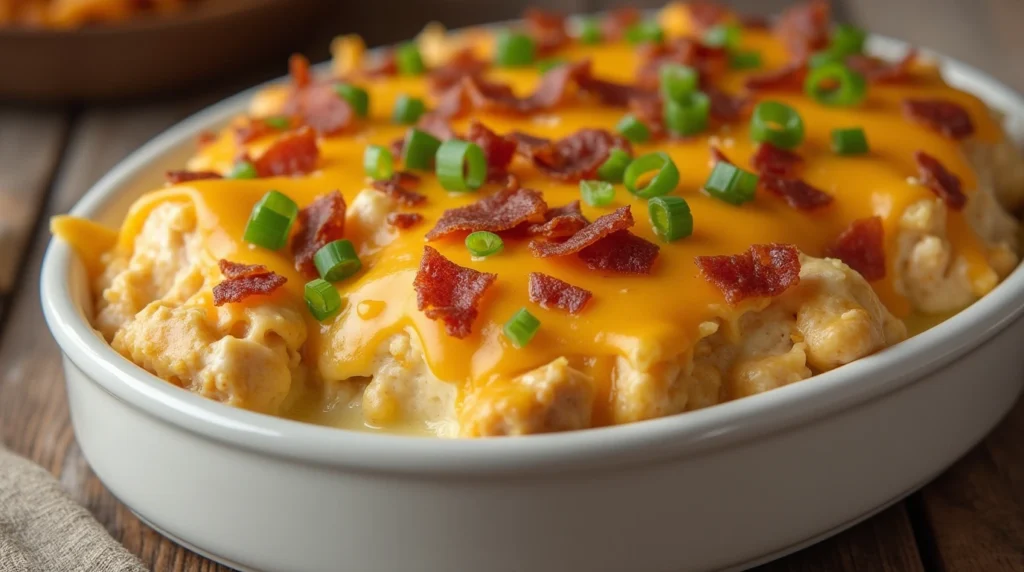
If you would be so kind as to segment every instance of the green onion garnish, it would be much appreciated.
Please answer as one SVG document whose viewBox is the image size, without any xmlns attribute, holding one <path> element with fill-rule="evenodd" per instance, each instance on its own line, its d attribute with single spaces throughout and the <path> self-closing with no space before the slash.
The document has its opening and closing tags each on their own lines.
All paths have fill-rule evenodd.
<svg viewBox="0 0 1024 572">
<path fill-rule="evenodd" d="M 364 168 L 366 175 L 375 180 L 387 180 L 394 174 L 394 159 L 392 154 L 388 148 L 378 145 L 370 145 L 365 149 L 364 156 Z"/>
<path fill-rule="evenodd" d="M 645 21 L 633 25 L 626 30 L 625 35 L 628 42 L 634 45 L 642 43 L 662 43 L 664 39 L 664 31 L 656 21 Z"/>
<path fill-rule="evenodd" d="M 361 263 L 356 253 L 353 243 L 346 239 L 340 239 L 329 243 L 319 249 L 314 255 L 313 261 L 321 277 L 328 282 L 336 282 L 344 279 L 356 273 L 361 267 Z"/>
<path fill-rule="evenodd" d="M 291 124 L 290 119 L 286 116 L 278 115 L 264 118 L 263 122 L 268 126 L 275 129 L 282 130 L 289 128 Z"/>
<path fill-rule="evenodd" d="M 392 119 L 394 123 L 414 125 L 425 112 L 426 108 L 422 99 L 411 97 L 403 94 L 397 98 L 393 112 Z"/>
<path fill-rule="evenodd" d="M 272 250 L 278 250 L 286 245 L 290 229 L 296 218 L 299 210 L 297 204 L 287 196 L 275 190 L 270 190 L 254 205 L 243 234 L 243 239 L 247 242 Z"/>
<path fill-rule="evenodd" d="M 323 321 L 335 315 L 341 309 L 341 298 L 334 285 L 322 279 L 318 278 L 305 284 L 304 291 L 304 297 L 308 307 L 313 316 L 319 321 Z"/>
<path fill-rule="evenodd" d="M 335 85 L 335 90 L 339 97 L 347 101 L 357 116 L 363 118 L 367 117 L 369 109 L 369 96 L 366 90 L 350 84 L 340 83 Z"/>
<path fill-rule="evenodd" d="M 254 179 L 258 177 L 258 173 L 252 163 L 247 161 L 238 161 L 227 174 L 225 178 L 232 179 Z"/>
<path fill-rule="evenodd" d="M 801 117 L 795 109 L 785 104 L 774 101 L 763 101 L 756 106 L 753 112 L 751 124 L 751 138 L 756 142 L 768 142 L 783 149 L 793 149 L 800 145 L 804 137 L 804 127 Z"/>
<path fill-rule="evenodd" d="M 841 155 L 858 155 L 867 153 L 869 148 L 865 132 L 862 128 L 847 128 L 845 129 L 835 129 L 831 132 L 832 148 L 835 153 Z"/>
<path fill-rule="evenodd" d="M 395 55 L 397 68 L 401 75 L 421 75 L 426 69 L 421 57 L 420 51 L 415 43 L 409 42 L 399 45 L 396 49 Z"/>
<path fill-rule="evenodd" d="M 737 70 L 747 70 L 760 68 L 762 64 L 761 54 L 756 51 L 745 51 L 739 52 L 729 53 L 730 68 Z"/>
<path fill-rule="evenodd" d="M 625 170 L 632 160 L 630 154 L 623 150 L 618 148 L 613 148 L 604 163 L 598 168 L 597 173 L 598 177 L 603 181 L 607 181 L 613 183 L 621 183 Z"/>
<path fill-rule="evenodd" d="M 433 163 L 435 155 L 442 142 L 430 134 L 415 128 L 411 128 L 407 133 L 403 150 L 403 160 L 407 169 L 429 170 Z"/>
<path fill-rule="evenodd" d="M 703 43 L 708 46 L 733 50 L 738 47 L 741 39 L 741 28 L 736 24 L 723 24 L 712 27 L 704 34 Z"/>
<path fill-rule="evenodd" d="M 657 235 L 666 242 L 671 242 L 691 235 L 693 230 L 693 218 L 689 206 L 683 198 L 674 196 L 654 197 L 648 201 L 648 210 L 651 223 Z"/>
<path fill-rule="evenodd" d="M 591 206 L 599 207 L 606 206 L 611 203 L 614 198 L 615 190 L 613 185 L 606 181 L 581 180 L 579 185 L 581 196 L 584 202 Z"/>
<path fill-rule="evenodd" d="M 864 77 L 841 63 L 829 63 L 811 70 L 805 82 L 804 89 L 808 95 L 822 105 L 847 107 L 856 105 L 862 102 L 866 96 L 867 90 L 867 84 Z"/>
<path fill-rule="evenodd" d="M 465 245 L 473 257 L 487 257 L 498 253 L 503 250 L 503 241 L 497 234 L 486 231 L 477 231 L 468 235 L 465 240 Z"/>
<path fill-rule="evenodd" d="M 862 52 L 868 34 L 863 30 L 854 26 L 846 24 L 842 24 L 837 26 L 831 38 L 829 49 L 841 54 L 846 55 L 857 54 Z"/>
<path fill-rule="evenodd" d="M 709 195 L 734 205 L 738 205 L 753 200 L 759 179 L 757 175 L 744 170 L 724 161 L 719 161 L 715 166 L 705 184 L 704 188 Z"/>
<path fill-rule="evenodd" d="M 501 67 L 515 67 L 528 66 L 534 62 L 536 49 L 535 42 L 529 35 L 507 31 L 500 34 L 496 40 L 495 55 L 495 64 Z"/>
<path fill-rule="evenodd" d="M 808 60 L 808 65 L 811 70 L 815 69 L 827 64 L 834 63 L 844 63 L 846 55 L 831 49 L 826 49 L 813 53 Z"/>
<path fill-rule="evenodd" d="M 566 60 L 558 58 L 552 58 L 540 61 L 537 64 L 538 71 L 542 74 L 546 73 L 551 70 L 555 68 L 559 67 L 567 63 Z"/>
<path fill-rule="evenodd" d="M 617 131 L 630 141 L 634 143 L 643 143 L 650 139 L 650 131 L 646 125 L 633 115 L 625 115 L 619 122 L 616 127 Z"/>
<path fill-rule="evenodd" d="M 659 71 L 660 85 L 660 89 L 666 100 L 678 100 L 696 91 L 699 83 L 699 72 L 694 68 L 689 66 L 678 64 L 663 64 Z"/>
<path fill-rule="evenodd" d="M 487 177 L 488 165 L 486 157 L 481 147 L 474 143 L 453 139 L 443 143 L 436 151 L 436 174 L 442 187 L 449 191 L 461 191 L 476 190 L 485 183 Z"/>
<path fill-rule="evenodd" d="M 521 308 L 504 326 L 504 333 L 506 336 L 516 348 L 523 348 L 534 337 L 540 326 L 540 321 L 535 317 L 525 308 Z"/>
<path fill-rule="evenodd" d="M 643 198 L 650 198 L 667 194 L 673 191 L 679 183 L 680 173 L 672 160 L 665 152 L 656 152 L 639 157 L 631 162 L 624 174 L 624 184 L 631 193 Z M 646 186 L 639 186 L 642 175 L 656 171 L 655 175 L 651 177 Z"/>
<path fill-rule="evenodd" d="M 698 91 L 678 99 L 666 100 L 664 107 L 664 119 L 669 130 L 676 134 L 684 136 L 692 135 L 704 131 L 707 127 L 710 115 L 710 98 L 705 94 Z"/>
<path fill-rule="evenodd" d="M 584 44 L 591 45 L 601 43 L 603 36 L 600 24 L 596 18 L 587 18 L 579 22 L 579 40 Z"/>
</svg>

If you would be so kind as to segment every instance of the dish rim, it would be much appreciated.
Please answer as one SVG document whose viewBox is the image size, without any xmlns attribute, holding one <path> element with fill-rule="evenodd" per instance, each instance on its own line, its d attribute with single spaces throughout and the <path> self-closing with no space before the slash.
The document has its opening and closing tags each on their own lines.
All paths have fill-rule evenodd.
<svg viewBox="0 0 1024 572">
<path fill-rule="evenodd" d="M 682 455 L 698 455 L 812 422 L 906 387 L 981 345 L 1024 313 L 1024 263 L 987 295 L 940 324 L 887 349 L 812 378 L 814 383 L 795 383 L 757 395 L 695 411 L 629 424 L 508 439 L 448 439 L 375 433 L 325 427 L 234 408 L 171 385 L 120 355 L 90 326 L 72 291 L 75 275 L 85 275 L 70 246 L 51 237 L 42 266 L 39 291 L 47 324 L 65 357 L 101 388 L 137 409 L 180 430 L 250 452 L 322 467 L 361 471 L 441 476 L 446 475 L 474 476 L 555 473 L 650 462 Z M 200 131 L 221 126 L 245 108 L 253 95 L 266 86 L 283 80 L 279 78 L 248 89 L 200 111 L 162 132 L 118 163 L 79 200 L 68 214 L 92 218 L 123 197 L 132 179 L 151 170 L 153 162 L 191 142 Z M 1024 97 L 986 73 L 948 57 L 926 50 L 927 55 L 939 62 L 948 81 L 964 88 L 1017 122 L 1024 122 Z M 882 57 L 894 58 L 910 47 L 903 41 L 871 35 L 868 50 Z"/>
</svg>

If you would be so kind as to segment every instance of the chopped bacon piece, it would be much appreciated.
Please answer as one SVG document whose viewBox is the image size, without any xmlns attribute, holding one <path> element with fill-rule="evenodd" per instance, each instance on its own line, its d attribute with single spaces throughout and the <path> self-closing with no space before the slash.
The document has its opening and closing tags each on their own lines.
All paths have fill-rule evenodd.
<svg viewBox="0 0 1024 572">
<path fill-rule="evenodd" d="M 538 154 L 549 152 L 552 140 L 517 131 L 515 131 L 506 135 L 517 143 L 516 153 L 525 158 L 532 160 L 533 157 Z"/>
<path fill-rule="evenodd" d="M 528 32 L 535 42 L 538 55 L 548 54 L 561 48 L 568 44 L 571 40 L 566 28 L 566 19 L 564 15 L 535 8 L 530 8 L 525 11 L 524 18 Z"/>
<path fill-rule="evenodd" d="M 289 64 L 292 81 L 292 91 L 282 110 L 285 115 L 300 118 L 304 124 L 308 125 L 323 135 L 331 135 L 339 132 L 348 127 L 354 118 L 354 114 L 348 102 L 338 96 L 332 83 L 313 81 L 309 69 L 309 63 L 304 56 L 296 54 L 290 59 Z"/>
<path fill-rule="evenodd" d="M 657 94 L 649 90 L 630 85 L 618 83 L 597 78 L 587 74 L 578 78 L 578 85 L 581 90 L 598 98 L 603 104 L 620 107 L 628 106 L 634 99 L 643 98 L 656 98 Z"/>
<path fill-rule="evenodd" d="M 225 280 L 213 287 L 214 306 L 219 306 L 229 303 L 237 303 L 253 295 L 268 295 L 287 282 L 286 278 L 271 271 L 262 265 L 247 265 L 220 259 L 219 266 Z"/>
<path fill-rule="evenodd" d="M 597 170 L 605 161 L 613 148 L 619 148 L 631 153 L 631 148 L 628 141 L 621 137 L 600 129 L 581 129 L 575 133 L 552 143 L 541 139 L 519 133 L 510 134 L 518 143 L 517 151 L 530 157 L 537 168 L 551 177 L 566 181 L 576 181 L 593 178 Z"/>
<path fill-rule="evenodd" d="M 902 59 L 894 63 L 888 62 L 882 59 L 861 54 L 850 55 L 846 59 L 846 64 L 866 78 L 870 83 L 896 83 L 904 81 L 911 77 L 912 68 L 917 56 L 917 49 L 910 49 Z"/>
<path fill-rule="evenodd" d="M 729 54 L 725 48 L 706 45 L 691 38 L 677 38 L 668 44 L 648 45 L 640 48 L 639 57 L 641 63 L 637 68 L 636 74 L 637 86 L 644 89 L 657 89 L 660 83 L 659 70 L 664 64 L 671 63 L 686 65 L 696 68 L 699 72 L 702 84 L 706 86 L 714 79 L 729 69 Z"/>
<path fill-rule="evenodd" d="M 260 177 L 288 176 L 311 173 L 316 167 L 319 157 L 319 149 L 314 131 L 307 127 L 303 127 L 298 130 L 283 135 L 268 148 L 253 164 Z"/>
<path fill-rule="evenodd" d="M 918 151 L 913 155 L 916 161 L 921 182 L 928 187 L 939 197 L 943 200 L 948 207 L 954 210 L 961 210 L 967 202 L 967 196 L 962 192 L 961 182 L 958 176 L 951 172 L 936 158 L 922 151 Z"/>
<path fill-rule="evenodd" d="M 317 271 L 312 259 L 318 250 L 330 242 L 343 238 L 346 206 L 344 198 L 338 190 L 320 196 L 307 206 L 299 211 L 296 225 L 297 229 L 292 239 L 291 246 L 296 269 L 303 274 L 313 277 L 317 276 Z"/>
<path fill-rule="evenodd" d="M 747 298 L 754 297 L 777 296 L 799 283 L 800 267 L 799 252 L 795 246 L 787 244 L 760 244 L 751 246 L 748 251 L 737 255 L 703 256 L 695 257 L 695 262 L 703 278 L 722 292 L 728 304 L 735 304 Z"/>
<path fill-rule="evenodd" d="M 830 8 L 828 0 L 810 0 L 785 10 L 775 23 L 774 32 L 785 44 L 794 60 L 803 60 L 813 52 L 825 48 L 829 42 Z"/>
<path fill-rule="evenodd" d="M 477 306 L 484 293 L 497 277 L 495 274 L 481 272 L 454 264 L 430 246 L 425 246 L 422 260 L 413 284 L 416 291 L 418 308 L 430 319 L 443 321 L 448 335 L 461 339 L 467 337 L 471 332 L 472 323 L 478 314 Z"/>
<path fill-rule="evenodd" d="M 802 158 L 797 154 L 766 142 L 759 145 L 751 160 L 752 167 L 762 176 L 768 175 L 786 178 L 795 176 L 795 171 L 802 162 Z"/>
<path fill-rule="evenodd" d="M 277 133 L 283 130 L 292 129 L 299 127 L 298 123 L 290 117 L 288 126 L 283 128 L 274 127 L 268 124 L 265 118 L 250 118 L 245 125 L 236 127 L 234 131 L 237 144 L 242 145 L 251 142 L 271 133 Z"/>
<path fill-rule="evenodd" d="M 486 156 L 488 165 L 488 181 L 499 181 L 505 178 L 508 167 L 516 153 L 517 145 L 516 140 L 508 136 L 499 136 L 474 118 L 471 122 L 465 139 L 480 146 Z"/>
<path fill-rule="evenodd" d="M 556 308 L 564 310 L 572 314 L 578 314 L 592 297 L 591 292 L 545 274 L 533 271 L 529 276 L 529 300 L 538 304 L 545 309 Z"/>
<path fill-rule="evenodd" d="M 590 223 L 583 215 L 580 206 L 580 201 L 576 200 L 564 206 L 549 209 L 545 214 L 545 223 L 531 224 L 527 229 L 527 234 L 534 236 L 541 236 L 548 239 L 570 237 Z"/>
<path fill-rule="evenodd" d="M 605 16 L 601 23 L 602 36 L 605 41 L 614 42 L 622 39 L 627 29 L 639 22 L 641 15 L 639 9 L 633 6 L 625 6 L 611 11 Z"/>
<path fill-rule="evenodd" d="M 533 240 L 530 244 L 530 249 L 535 256 L 541 257 L 564 256 L 576 253 L 617 231 L 627 229 L 635 223 L 628 205 L 620 208 L 613 212 L 600 217 L 571 236 L 563 242 L 556 242 L 540 240 Z"/>
<path fill-rule="evenodd" d="M 419 181 L 418 177 L 410 173 L 402 172 L 397 172 L 390 178 L 386 180 L 373 181 L 372 186 L 374 189 L 383 193 L 393 200 L 405 206 L 417 206 L 422 204 L 426 201 L 427 197 L 420 193 L 411 190 L 406 187 L 418 185 Z"/>
<path fill-rule="evenodd" d="M 728 122 L 737 120 L 743 117 L 750 108 L 751 98 L 747 97 L 732 95 L 712 86 L 708 86 L 704 90 L 710 101 L 710 116 L 717 121 Z"/>
<path fill-rule="evenodd" d="M 464 47 L 453 54 L 445 64 L 430 71 L 428 78 L 431 91 L 436 94 L 443 94 L 452 87 L 459 84 L 464 77 L 478 77 L 485 71 L 489 64 L 485 61 L 477 58 L 472 47 Z"/>
<path fill-rule="evenodd" d="M 203 130 L 198 134 L 197 139 L 197 146 L 204 147 L 212 143 L 217 140 L 218 136 L 216 133 L 207 130 Z"/>
<path fill-rule="evenodd" d="M 525 98 L 517 97 L 509 85 L 468 77 L 464 78 L 462 85 L 469 100 L 475 109 L 497 112 L 520 114 L 527 114 L 556 107 L 566 98 L 570 84 L 590 75 L 590 62 L 586 60 L 581 62 L 567 64 L 555 67 L 544 74 L 534 92 Z"/>
<path fill-rule="evenodd" d="M 629 274 L 645 275 L 650 273 L 659 252 L 658 246 L 626 230 L 620 230 L 605 237 L 580 251 L 577 255 L 587 267 L 593 270 Z"/>
<path fill-rule="evenodd" d="M 222 175 L 212 171 L 199 171 L 177 170 L 166 171 L 165 176 L 168 184 L 174 185 L 180 183 L 200 180 L 217 179 L 221 179 Z"/>
<path fill-rule="evenodd" d="M 800 210 L 812 210 L 824 207 L 832 203 L 833 196 L 812 186 L 801 179 L 789 179 L 773 175 L 761 175 L 760 186 L 773 194 L 783 198 L 790 207 Z"/>
<path fill-rule="evenodd" d="M 663 136 L 666 132 L 666 127 L 664 122 L 663 107 L 663 102 L 661 96 L 645 96 L 643 97 L 635 97 L 629 101 L 629 106 L 630 110 L 637 119 L 644 123 L 650 132 L 652 138 L 657 139 Z"/>
<path fill-rule="evenodd" d="M 723 162 L 729 164 L 735 164 L 716 146 L 712 145 L 710 148 L 711 162 L 713 166 L 719 162 Z"/>
<path fill-rule="evenodd" d="M 541 222 L 548 207 L 539 192 L 531 189 L 518 188 L 514 190 L 503 189 L 470 205 L 444 211 L 433 229 L 426 234 L 426 240 L 431 241 L 461 231 L 483 231 L 498 232 L 508 230 L 526 222 Z"/>
<path fill-rule="evenodd" d="M 853 220 L 848 227 L 837 238 L 835 244 L 826 250 L 826 256 L 839 259 L 859 273 L 868 281 L 875 281 L 884 278 L 886 274 L 886 266 L 884 242 L 884 230 L 881 217 L 876 216 Z"/>
<path fill-rule="evenodd" d="M 310 64 L 307 58 L 300 54 L 292 54 L 289 59 L 289 74 L 294 88 L 298 89 L 302 89 L 311 84 Z"/>
<path fill-rule="evenodd" d="M 715 26 L 724 22 L 730 18 L 731 13 L 727 8 L 716 2 L 709 0 L 693 0 L 686 5 L 689 12 L 691 21 L 698 32 L 705 31 Z"/>
<path fill-rule="evenodd" d="M 366 62 L 362 71 L 367 77 L 374 77 L 393 76 L 398 74 L 397 57 L 394 49 L 387 49 L 382 52 L 376 57 L 370 59 Z"/>
<path fill-rule="evenodd" d="M 974 134 L 974 127 L 971 117 L 965 108 L 958 104 L 951 101 L 940 99 L 908 99 L 903 100 L 903 112 L 906 117 L 917 122 L 925 125 L 947 137 L 954 139 L 962 139 Z"/>
<path fill-rule="evenodd" d="M 386 218 L 386 222 L 393 227 L 404 230 L 412 227 L 418 224 L 423 220 L 423 216 L 419 213 L 391 212 Z"/>
<path fill-rule="evenodd" d="M 748 77 L 745 82 L 745 88 L 754 91 L 782 91 L 803 90 L 808 69 L 806 64 L 802 62 L 796 62 L 777 69 Z"/>
</svg>

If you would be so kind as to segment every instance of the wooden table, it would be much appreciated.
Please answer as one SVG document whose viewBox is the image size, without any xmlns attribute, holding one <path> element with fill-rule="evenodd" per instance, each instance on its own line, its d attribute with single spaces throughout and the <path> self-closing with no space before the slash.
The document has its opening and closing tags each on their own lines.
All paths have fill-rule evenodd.
<svg viewBox="0 0 1024 572">
<path fill-rule="evenodd" d="M 8 447 L 49 469 L 77 501 L 89 508 L 110 533 L 154 570 L 207 571 L 226 569 L 169 542 L 143 524 L 108 493 L 86 464 L 72 434 L 57 348 L 42 320 L 38 290 L 39 265 L 49 236 L 46 220 L 53 214 L 65 212 L 107 170 L 142 143 L 181 118 L 256 79 L 279 74 L 282 64 L 252 76 L 177 98 L 96 106 L 38 107 L 0 103 L 0 438 Z M 762 567 L 766 570 L 907 571 L 930 570 L 1024 570 L 1024 438 L 1024 405 L 1019 404 L 997 429 L 983 442 L 940 477 L 904 501 L 865 522 L 815 546 Z M 1024 35 L 1017 29 L 1024 20 L 1024 0 L 850 0 L 836 3 L 838 17 L 945 52 L 984 69 L 1024 92 L 1024 68 L 1010 57 L 1024 55 Z M 348 32 L 352 29 L 332 22 L 365 22 L 364 32 L 381 42 L 413 31 L 430 17 L 456 24 L 513 15 L 519 7 L 466 0 L 445 0 L 432 12 L 410 6 L 407 0 L 377 0 L 372 3 L 348 3 L 333 20 L 325 19 L 325 30 Z M 383 7 L 390 3 L 410 8 L 403 23 L 385 26 L 364 5 L 373 4 L 376 13 L 396 13 Z M 569 0 L 547 3 L 570 9 L 594 9 L 614 2 Z M 757 10 L 768 11 L 785 2 L 748 0 Z M 321 31 L 315 41 L 322 55 L 327 35 Z"/>
</svg>

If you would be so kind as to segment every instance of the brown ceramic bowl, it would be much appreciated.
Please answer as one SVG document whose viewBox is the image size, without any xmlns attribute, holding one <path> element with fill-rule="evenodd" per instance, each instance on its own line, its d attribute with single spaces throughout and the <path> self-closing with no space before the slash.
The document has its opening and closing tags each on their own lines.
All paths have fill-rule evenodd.
<svg viewBox="0 0 1024 572">
<path fill-rule="evenodd" d="M 51 101 L 132 97 L 179 89 L 229 73 L 253 61 L 265 61 L 288 48 L 293 49 L 310 26 L 317 0 L 205 0 L 178 14 L 166 16 L 145 16 L 121 23 L 67 30 L 0 28 L 0 98 Z"/>
</svg>

